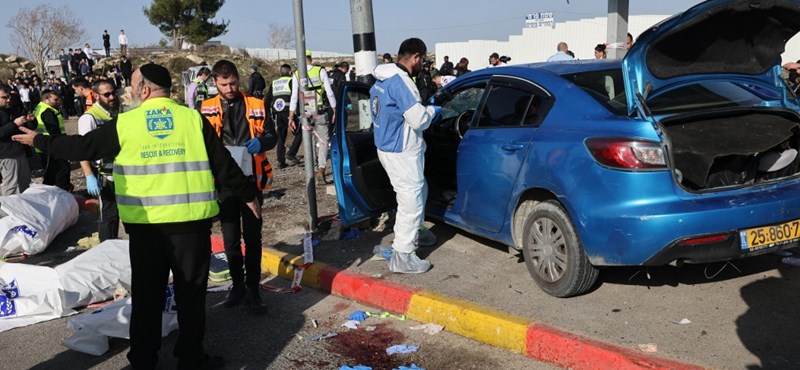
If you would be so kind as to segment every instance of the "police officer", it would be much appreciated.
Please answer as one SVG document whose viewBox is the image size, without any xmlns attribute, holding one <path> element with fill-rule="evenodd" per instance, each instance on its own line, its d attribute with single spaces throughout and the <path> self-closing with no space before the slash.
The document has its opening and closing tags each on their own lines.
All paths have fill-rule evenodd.
<svg viewBox="0 0 800 370">
<path fill-rule="evenodd" d="M 38 123 L 36 131 L 44 135 L 60 136 L 66 134 L 63 117 L 57 108 L 61 103 L 61 98 L 53 90 L 45 90 L 42 94 L 42 99 L 35 108 L 33 114 Z M 37 150 L 40 155 L 41 161 L 44 168 L 43 180 L 43 184 L 48 185 L 54 185 L 64 190 L 69 191 L 73 190 L 70 181 L 70 166 L 68 161 L 50 156 Z"/>
<path fill-rule="evenodd" d="M 172 269 L 180 329 L 173 353 L 178 359 L 178 369 L 224 368 L 224 358 L 207 355 L 203 349 L 205 322 L 205 303 L 211 246 L 210 237 L 211 220 L 218 212 L 214 180 L 241 197 L 256 217 L 260 217 L 261 209 L 255 195 L 255 191 L 219 139 L 211 125 L 196 111 L 180 105 L 169 98 L 171 79 L 168 70 L 160 65 L 145 64 L 132 75 L 133 101 L 141 106 L 119 116 L 83 136 L 45 136 L 24 128 L 25 135 L 14 135 L 13 140 L 41 149 L 53 156 L 77 160 L 115 157 L 114 174 L 119 213 L 130 239 L 133 303 L 130 327 L 131 347 L 127 356 L 134 369 L 155 369 L 161 340 L 161 318 L 169 273 Z"/>
<path fill-rule="evenodd" d="M 209 77 L 211 73 L 210 69 L 206 67 L 202 67 L 198 72 L 196 77 L 192 80 L 186 98 L 187 105 L 191 108 L 196 109 L 200 107 L 201 103 L 209 97 L 209 93 L 208 88 L 205 83 Z"/>
<path fill-rule="evenodd" d="M 277 158 L 280 170 L 287 167 L 286 158 L 287 160 L 285 142 L 288 133 L 289 113 L 289 109 L 288 104 L 290 100 L 292 92 L 292 88 L 291 66 L 287 64 L 283 64 L 280 68 L 280 77 L 272 81 L 271 86 L 265 99 L 265 105 L 269 105 L 275 123 L 278 140 L 276 146 Z M 289 151 L 289 160 L 298 165 L 300 161 L 295 157 L 302 141 L 302 136 L 295 130 L 293 132 L 294 138 Z"/>
<path fill-rule="evenodd" d="M 248 83 L 248 88 L 247 92 L 251 95 L 257 98 L 262 99 L 265 97 L 263 92 L 266 88 L 266 82 L 264 78 L 258 71 L 256 65 L 252 65 L 250 68 L 250 72 L 251 72 Z"/>
<path fill-rule="evenodd" d="M 265 152 L 275 146 L 276 136 L 266 111 L 263 100 L 246 95 L 239 90 L 239 76 L 237 68 L 231 61 L 219 60 L 212 68 L 212 76 L 219 91 L 217 96 L 202 103 L 201 112 L 208 120 L 225 145 L 245 147 L 252 158 L 250 186 L 253 190 L 257 190 L 257 200 L 262 201 L 261 191 L 268 189 L 271 183 L 272 169 Z M 267 312 L 267 307 L 262 301 L 260 295 L 262 224 L 261 218 L 252 215 L 238 195 L 223 188 L 220 192 L 220 219 L 225 250 L 232 280 L 232 287 L 224 303 L 224 307 L 231 308 L 244 302 L 251 313 L 260 314 Z M 242 255 L 241 244 L 242 236 L 245 243 L 245 256 Z"/>
<path fill-rule="evenodd" d="M 326 185 L 325 173 L 327 161 L 329 131 L 328 108 L 336 109 L 336 100 L 328 76 L 320 66 L 312 65 L 312 52 L 306 49 L 306 59 L 308 75 L 308 88 L 315 93 L 309 104 L 308 98 L 304 97 L 306 106 L 300 108 L 314 126 L 314 135 L 318 141 L 317 169 L 315 175 L 320 185 Z M 294 132 L 297 128 L 293 115 L 297 111 L 299 84 L 298 72 L 294 72 L 292 83 L 292 91 L 289 116 L 289 126 Z M 331 121 L 336 119 L 334 114 Z"/>
</svg>

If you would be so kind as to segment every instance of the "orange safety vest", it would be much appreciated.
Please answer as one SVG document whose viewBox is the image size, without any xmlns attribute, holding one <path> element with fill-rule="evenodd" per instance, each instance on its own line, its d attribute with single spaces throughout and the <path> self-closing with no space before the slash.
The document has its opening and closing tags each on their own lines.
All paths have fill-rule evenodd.
<svg viewBox="0 0 800 370">
<path fill-rule="evenodd" d="M 91 109 L 94 103 L 94 96 L 93 92 L 89 91 L 91 92 L 89 94 L 85 96 L 85 109 L 84 113 L 89 111 L 89 109 Z"/>
<path fill-rule="evenodd" d="M 248 96 L 242 92 L 245 105 L 246 119 L 249 125 L 251 138 L 255 138 L 263 133 L 263 124 L 266 117 L 266 112 L 263 100 Z M 224 123 L 222 115 L 223 111 L 221 105 L 221 95 L 202 101 L 201 112 L 209 121 L 216 131 L 217 135 L 221 137 L 222 130 Z M 273 175 L 272 168 L 265 151 L 253 155 L 257 186 L 261 190 L 266 190 L 271 187 Z"/>
</svg>

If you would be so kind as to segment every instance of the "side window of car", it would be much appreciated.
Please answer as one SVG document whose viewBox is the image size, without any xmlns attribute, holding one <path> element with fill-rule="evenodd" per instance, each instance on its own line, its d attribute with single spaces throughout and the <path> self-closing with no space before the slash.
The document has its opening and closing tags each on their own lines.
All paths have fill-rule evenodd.
<svg viewBox="0 0 800 370">
<path fill-rule="evenodd" d="M 476 110 L 485 89 L 485 83 L 480 84 L 467 87 L 454 92 L 452 98 L 442 104 L 442 108 L 440 113 L 443 121 L 455 117 L 468 110 Z"/>
<path fill-rule="evenodd" d="M 346 132 L 361 132 L 370 131 L 372 127 L 372 120 L 370 114 L 370 101 L 369 94 L 362 91 L 352 90 L 348 90 L 346 95 L 345 106 Z"/>
<path fill-rule="evenodd" d="M 499 127 L 513 127 L 525 125 L 538 125 L 541 120 L 543 112 L 539 111 L 545 98 L 535 95 L 532 90 L 520 88 L 514 86 L 500 85 L 491 85 L 477 125 L 478 128 Z"/>
</svg>

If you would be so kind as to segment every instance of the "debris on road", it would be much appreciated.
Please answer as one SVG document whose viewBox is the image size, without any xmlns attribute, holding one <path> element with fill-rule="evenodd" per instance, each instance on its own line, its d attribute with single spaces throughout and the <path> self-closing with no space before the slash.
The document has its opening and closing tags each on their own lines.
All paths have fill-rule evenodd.
<svg viewBox="0 0 800 370">
<path fill-rule="evenodd" d="M 650 353 L 656 353 L 657 351 L 657 345 L 653 343 L 649 343 L 645 344 L 640 344 L 639 343 L 638 348 L 641 352 Z"/>
<path fill-rule="evenodd" d="M 356 320 L 348 320 L 340 326 L 345 327 L 347 327 L 345 328 L 356 330 L 358 329 L 358 325 L 360 321 Z"/>
<path fill-rule="evenodd" d="M 414 363 L 413 363 L 409 366 L 401 366 L 397 368 L 392 369 L 394 370 L 426 370 L 425 368 L 419 367 Z"/>
<path fill-rule="evenodd" d="M 354 311 L 348 318 L 348 320 L 354 320 L 360 322 L 366 320 L 366 319 L 369 315 L 368 316 L 367 312 L 358 310 L 359 311 Z"/>
<path fill-rule="evenodd" d="M 410 327 L 411 330 L 424 330 L 425 333 L 430 335 L 434 335 L 440 333 L 444 328 L 444 326 L 432 323 L 426 323 L 428 324 L 424 324 Z"/>
<path fill-rule="evenodd" d="M 347 365 L 344 365 L 340 367 L 339 370 L 372 370 L 372 368 L 367 366 L 361 365 L 357 365 L 352 367 Z"/>
<path fill-rule="evenodd" d="M 335 337 L 339 334 L 335 332 L 328 332 L 322 334 L 316 335 L 308 338 L 308 341 L 319 341 L 330 338 Z"/>
<path fill-rule="evenodd" d="M 799 257 L 788 256 L 781 259 L 782 263 L 788 265 L 796 267 L 800 267 L 800 257 Z"/>
<path fill-rule="evenodd" d="M 398 354 L 405 354 L 412 353 L 416 352 L 419 348 L 419 346 L 411 345 L 405 345 L 401 344 L 399 345 L 395 345 L 391 346 L 386 349 L 386 353 L 389 355 Z"/>
<path fill-rule="evenodd" d="M 691 324 L 692 323 L 689 319 L 685 318 L 684 318 L 679 321 L 673 321 L 673 323 L 683 325 Z"/>
</svg>

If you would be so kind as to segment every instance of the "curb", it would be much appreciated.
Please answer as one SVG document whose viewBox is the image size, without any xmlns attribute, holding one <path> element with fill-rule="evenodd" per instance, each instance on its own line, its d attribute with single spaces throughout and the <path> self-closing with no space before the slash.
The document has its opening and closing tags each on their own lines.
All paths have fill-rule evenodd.
<svg viewBox="0 0 800 370">
<path fill-rule="evenodd" d="M 630 349 L 579 336 L 553 327 L 466 301 L 337 268 L 316 261 L 304 270 L 301 286 L 313 288 L 397 314 L 404 314 L 410 319 L 425 323 L 431 322 L 444 326 L 446 330 L 480 342 L 512 351 L 540 361 L 572 369 L 672 369 L 677 370 L 706 369 L 703 367 L 646 355 Z M 293 255 L 270 248 L 262 248 L 262 271 L 292 280 L 295 268 L 303 265 L 303 257 Z M 212 251 L 223 251 L 221 236 L 212 234 Z"/>
</svg>

